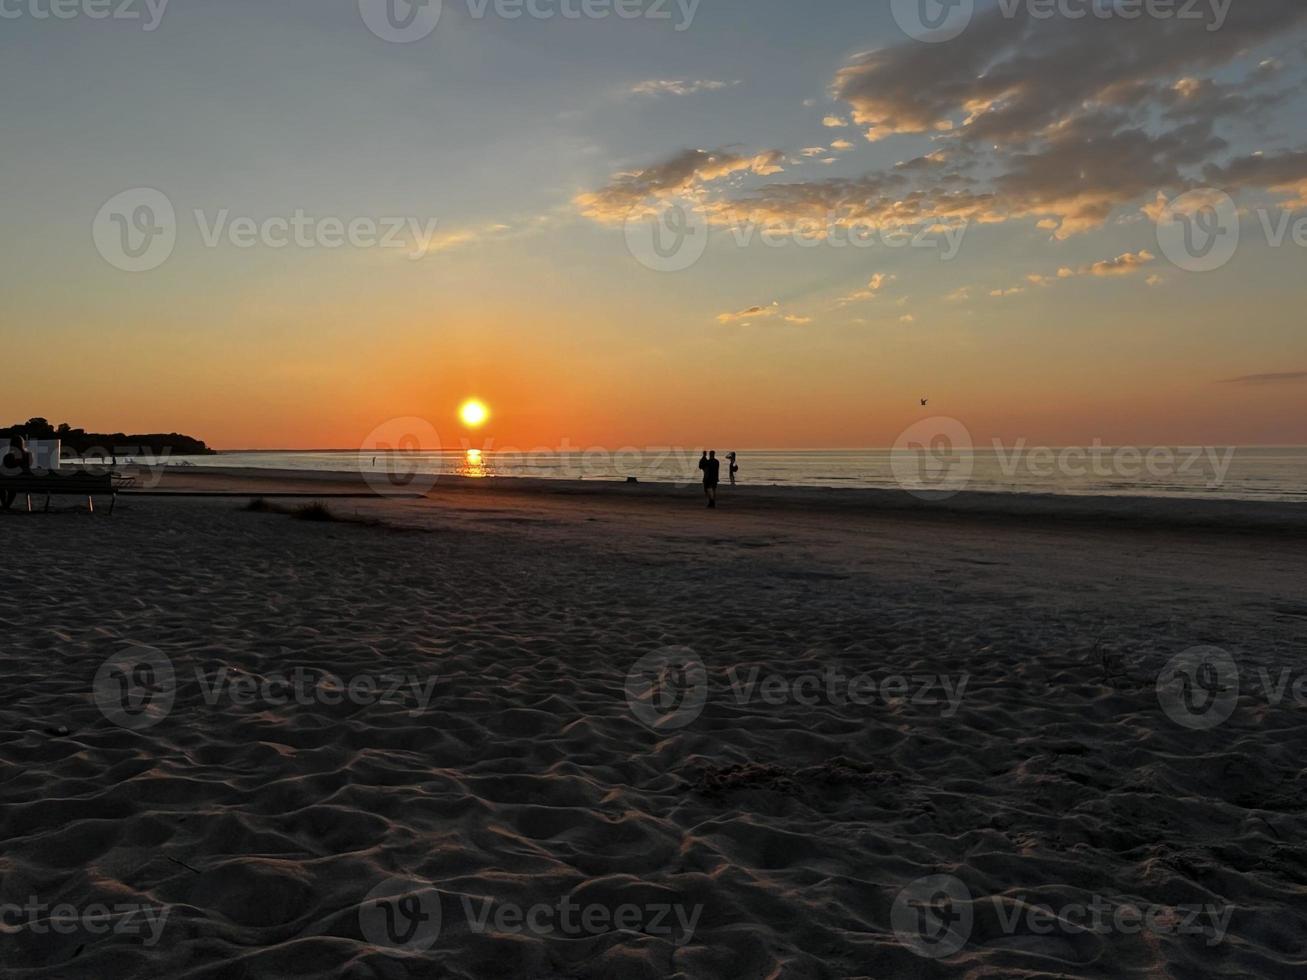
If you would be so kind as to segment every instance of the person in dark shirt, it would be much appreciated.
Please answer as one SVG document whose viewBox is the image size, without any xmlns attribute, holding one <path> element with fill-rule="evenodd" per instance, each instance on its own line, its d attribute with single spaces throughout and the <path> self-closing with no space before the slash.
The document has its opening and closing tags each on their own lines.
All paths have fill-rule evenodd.
<svg viewBox="0 0 1307 980">
<path fill-rule="evenodd" d="M 716 459 L 715 451 L 709 451 L 699 460 L 699 467 L 703 474 L 703 483 L 705 495 L 707 499 L 707 507 L 716 508 L 716 497 L 720 471 L 720 461 Z"/>
<path fill-rule="evenodd" d="M 739 469 L 737 462 L 737 455 L 734 451 L 726 455 L 729 462 L 729 482 L 733 487 L 736 483 L 736 475 Z"/>
<path fill-rule="evenodd" d="M 10 446 L 0 463 L 0 478 L 31 475 L 33 462 L 33 457 L 22 437 L 14 434 L 10 440 Z M 16 491 L 0 488 L 0 508 L 8 510 L 16 498 Z"/>
</svg>

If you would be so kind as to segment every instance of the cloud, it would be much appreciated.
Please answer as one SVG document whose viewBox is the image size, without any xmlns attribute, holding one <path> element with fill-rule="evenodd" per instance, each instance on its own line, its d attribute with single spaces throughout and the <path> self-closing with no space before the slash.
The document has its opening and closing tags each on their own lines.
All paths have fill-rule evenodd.
<svg viewBox="0 0 1307 980">
<path fill-rule="evenodd" d="M 424 257 L 436 253 L 518 237 L 539 230 L 548 220 L 538 217 L 517 227 L 500 222 L 439 231 L 426 235 L 415 241 L 413 254 L 406 251 L 396 253 L 411 258 Z"/>
<path fill-rule="evenodd" d="M 1119 121 L 1106 116 L 1088 116 L 1069 122 L 1033 150 L 1014 152 L 1006 156 L 1006 171 L 993 180 L 997 196 L 996 208 L 1008 218 L 1037 217 L 1059 240 L 1103 226 L 1114 210 L 1152 192 L 1157 188 L 1184 184 L 1183 168 L 1202 161 L 1207 156 L 1222 150 L 1226 144 L 1198 123 L 1155 137 L 1140 129 L 1119 129 Z"/>
<path fill-rule="evenodd" d="M 705 185 L 729 176 L 747 173 L 766 176 L 780 172 L 783 154 L 775 150 L 749 155 L 742 155 L 722 149 L 714 150 L 690 149 L 681 152 L 653 166 L 617 174 L 608 185 L 595 192 L 578 195 L 574 201 L 584 215 L 603 222 L 624 222 L 636 207 L 659 199 L 692 194 Z"/>
<path fill-rule="evenodd" d="M 1161 187 L 1185 187 L 1192 167 L 1212 161 L 1227 145 L 1212 129 L 1217 121 L 1246 118 L 1277 102 L 1278 95 L 1255 91 L 1268 73 L 1252 70 L 1243 82 L 1221 85 L 1197 74 L 1225 68 L 1257 46 L 1307 26 L 1307 5 L 1298 0 L 1266 0 L 1231 6 L 1218 32 L 1205 20 L 1107 17 L 1076 19 L 1032 16 L 1028 5 L 1018 5 L 1013 17 L 996 7 L 976 17 L 964 35 L 946 45 L 904 43 L 858 56 L 836 74 L 833 93 L 850 105 L 854 122 L 874 141 L 896 134 L 927 134 L 950 143 L 961 169 L 985 175 L 994 192 L 988 216 L 1004 220 L 1033 217 L 1060 239 L 1102 226 L 1115 209 Z M 1292 173 L 1283 186 L 1307 191 Z"/>
<path fill-rule="evenodd" d="M 1290 198 L 1283 206 L 1293 209 L 1307 207 L 1307 150 L 1268 155 L 1254 154 L 1235 159 L 1224 166 L 1211 165 L 1203 172 L 1206 182 L 1232 190 L 1255 188 L 1264 188 Z"/>
<path fill-rule="evenodd" d="M 1147 264 L 1155 261 L 1155 256 L 1146 250 L 1142 250 L 1137 253 L 1125 253 L 1115 258 L 1094 263 L 1081 272 L 1082 276 L 1086 274 L 1097 277 L 1105 277 L 1131 275 Z"/>
<path fill-rule="evenodd" d="M 717 322 L 725 324 L 730 323 L 743 322 L 743 325 L 749 325 L 748 321 L 769 318 L 780 314 L 781 310 L 778 302 L 774 302 L 768 306 L 756 306 L 736 312 L 730 312 L 719 314 L 716 318 Z"/>
<path fill-rule="evenodd" d="M 1256 3 L 1234 3 L 1217 31 L 1209 19 L 1098 17 L 1074 18 L 1037 16 L 1031 5 L 1019 4 L 1012 16 L 997 6 L 976 16 L 966 32 L 949 44 L 904 43 L 863 54 L 837 73 L 833 93 L 852 107 L 853 120 L 878 136 L 956 130 L 963 138 L 985 144 L 1019 145 L 1056 129 L 1089 107 L 1137 105 L 1139 94 L 1183 74 L 1219 67 L 1252 47 L 1293 31 L 1307 21 L 1307 7 L 1298 0 L 1260 0 Z"/>
<path fill-rule="evenodd" d="M 855 123 L 874 141 L 901 133 L 927 137 L 937 144 L 931 151 L 861 176 L 753 183 L 720 181 L 721 174 L 766 176 L 779 171 L 783 156 L 773 149 L 758 157 L 727 150 L 687 151 L 663 163 L 617 177 L 608 187 L 576 198 L 583 212 L 601 221 L 624 215 L 644 196 L 699 192 L 710 222 L 748 221 L 782 226 L 815 220 L 825 227 L 889 229 L 1028 221 L 1060 240 L 1101 228 L 1122 210 L 1206 184 L 1229 191 L 1265 189 L 1285 196 L 1290 206 L 1307 206 L 1307 150 L 1235 156 L 1220 127 L 1255 120 L 1284 100 L 1277 73 L 1260 47 L 1302 36 L 1307 27 L 1307 4 L 1300 0 L 1259 0 L 1223 6 L 1200 4 L 1193 8 L 1207 17 L 1223 16 L 1220 31 L 1194 17 L 1036 17 L 1021 3 L 1012 17 L 995 8 L 977 14 L 966 33 L 946 45 L 907 41 L 854 57 L 835 73 L 831 92 L 849 107 L 822 120 L 831 129 Z M 1128 274 L 1109 265 L 1099 272 L 1072 271 L 1072 275 Z"/>
<path fill-rule="evenodd" d="M 1226 384 L 1255 385 L 1289 383 L 1294 383 L 1307 381 L 1307 371 L 1297 371 L 1295 372 L 1286 372 L 1246 375 L 1222 380 L 1218 383 Z"/>
<path fill-rule="evenodd" d="M 660 96 L 665 95 L 684 96 L 706 91 L 715 91 L 738 85 L 739 81 L 730 82 L 713 80 L 656 79 L 638 82 L 628 90 L 629 94 L 636 95 Z"/>
<path fill-rule="evenodd" d="M 783 154 L 773 150 L 752 156 L 726 151 L 689 150 L 649 167 L 616 175 L 606 187 L 573 198 L 581 213 L 598 221 L 622 222 L 634 208 L 655 199 L 684 196 L 700 201 L 704 215 L 714 223 L 724 224 L 748 222 L 780 228 L 815 222 L 821 227 L 903 228 L 925 224 L 951 228 L 969 221 L 989 222 L 1006 220 L 992 192 L 974 190 L 970 182 L 954 173 L 936 174 L 925 188 L 915 189 L 906 173 L 873 173 L 857 178 L 831 178 L 819 181 L 769 182 L 730 197 L 720 178 L 748 174 L 768 176 L 782 170 Z"/>
<path fill-rule="evenodd" d="M 896 279 L 895 275 L 877 272 L 871 277 L 864 288 L 847 295 L 837 301 L 837 305 L 845 305 L 849 303 L 874 299 L 884 286 Z"/>
<path fill-rule="evenodd" d="M 911 324 L 916 322 L 915 316 L 910 314 L 905 314 L 899 318 L 899 322 L 903 324 Z"/>
<path fill-rule="evenodd" d="M 787 323 L 794 325 L 806 325 L 814 322 L 812 317 L 795 313 L 784 313 L 780 303 L 774 302 L 766 306 L 754 306 L 743 310 L 718 314 L 715 319 L 718 323 L 725 324 L 738 323 L 744 326 L 749 326 L 754 321 L 773 318 L 780 316 Z"/>
<path fill-rule="evenodd" d="M 854 144 L 846 140 L 841 139 L 834 141 L 831 145 L 832 149 L 840 151 L 846 151 L 854 148 Z"/>
<path fill-rule="evenodd" d="M 1049 286 L 1061 281 L 1079 277 L 1094 277 L 1098 278 L 1117 277 L 1132 275 L 1156 260 L 1155 256 L 1145 249 L 1135 253 L 1124 253 L 1114 258 L 1083 265 L 1076 269 L 1061 267 L 1054 276 L 1039 274 L 1031 274 L 1026 277 L 1028 283 L 1038 286 Z M 1160 277 L 1150 275 L 1148 285 L 1154 285 L 1161 281 Z M 998 290 L 990 295 L 1007 295 L 1004 291 Z"/>
<path fill-rule="evenodd" d="M 1284 93 L 1258 91 L 1257 87 L 1267 76 L 1259 69 L 1246 85 L 1227 85 L 1209 78 L 1183 77 L 1168 88 L 1158 89 L 1153 95 L 1158 105 L 1164 108 L 1166 119 L 1174 121 L 1189 121 L 1239 116 L 1250 116 L 1260 113 L 1280 101 Z"/>
</svg>

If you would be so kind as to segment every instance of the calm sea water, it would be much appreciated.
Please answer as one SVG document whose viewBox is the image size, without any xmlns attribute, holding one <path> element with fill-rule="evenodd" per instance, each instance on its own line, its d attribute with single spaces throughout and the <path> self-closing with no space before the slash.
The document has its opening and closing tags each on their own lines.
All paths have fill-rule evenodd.
<svg viewBox="0 0 1307 980">
<path fill-rule="evenodd" d="M 1307 501 L 1307 447 L 1200 448 L 1196 447 L 1119 448 L 1101 447 L 1086 448 L 974 450 L 939 461 L 902 450 L 739 450 L 740 484 L 864 488 L 916 486 L 1003 492 L 1162 496 Z M 697 483 L 697 451 L 649 449 L 640 451 L 532 452 L 457 451 L 379 454 L 350 451 L 228 452 L 202 457 L 172 457 L 168 466 L 237 467 L 340 472 L 385 471 L 485 477 L 621 480 L 633 475 L 643 482 Z M 723 483 L 727 477 L 727 462 L 723 460 Z"/>
</svg>

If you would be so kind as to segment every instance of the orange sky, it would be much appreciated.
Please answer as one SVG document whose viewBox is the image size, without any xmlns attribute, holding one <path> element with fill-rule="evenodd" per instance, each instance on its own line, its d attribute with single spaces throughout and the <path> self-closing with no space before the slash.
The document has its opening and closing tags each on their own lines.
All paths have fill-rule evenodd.
<svg viewBox="0 0 1307 980">
<path fill-rule="evenodd" d="M 924 412 L 959 418 L 978 438 L 1053 444 L 1307 444 L 1307 343 L 1301 323 L 1303 250 L 1291 234 L 1273 248 L 1255 218 L 1258 209 L 1307 221 L 1307 154 L 1294 153 L 1303 104 L 1302 9 L 1277 2 L 1273 18 L 1235 6 L 1223 33 L 1178 22 L 996 25 L 965 31 L 954 45 L 1023 75 L 1000 100 L 971 104 L 958 59 L 903 35 L 886 4 L 703 6 L 693 29 L 669 34 L 656 25 L 469 22 L 451 17 L 423 44 L 388 44 L 371 35 L 353 10 L 260 9 L 255 30 L 243 5 L 176 5 L 157 36 L 24 20 L 7 26 L 0 78 L 10 95 L 0 191 L 8 205 L 0 255 L 0 330 L 7 369 L 0 421 L 39 416 L 96 430 L 183 431 L 219 448 L 352 448 L 388 418 L 428 417 L 446 444 L 461 445 L 457 404 L 479 395 L 495 412 L 478 443 L 511 448 L 578 446 L 887 447 Z M 1227 265 L 1203 274 L 1181 268 L 1161 247 L 1152 209 L 1164 197 L 1209 174 L 1222 175 L 1245 210 L 1242 244 Z M 204 232 L 218 214 L 255 223 L 300 212 L 335 222 L 390 215 L 438 225 L 421 249 L 243 244 Z M 970 216 L 955 255 L 920 248 L 738 240 L 727 223 L 759 213 L 784 220 L 819 212 L 839 228 L 854 213 L 925 228 Z M 155 268 L 126 272 L 105 257 L 96 222 L 115 197 L 145 187 L 165 196 L 175 212 L 175 248 Z M 702 258 L 674 273 L 642 265 L 621 220 L 636 201 L 661 205 L 684 195 L 715 216 Z M 1142 85 L 1137 107 L 1097 98 L 1126 75 Z M 1262 119 L 1229 108 L 1268 90 L 1285 94 Z M 755 54 L 805 38 L 781 67 Z M 1073 79 L 1062 68 L 1069 52 L 1094 55 Z M 1030 30 L 1030 43 L 1007 45 L 1005 30 Z M 1208 99 L 1217 69 L 1230 98 Z"/>
</svg>

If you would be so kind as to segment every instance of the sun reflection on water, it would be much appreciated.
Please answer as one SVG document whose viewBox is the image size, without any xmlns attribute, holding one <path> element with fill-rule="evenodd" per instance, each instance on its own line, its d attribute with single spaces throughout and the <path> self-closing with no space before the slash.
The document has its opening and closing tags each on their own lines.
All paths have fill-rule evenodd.
<svg viewBox="0 0 1307 980">
<path fill-rule="evenodd" d="M 457 475 L 470 478 L 486 478 L 490 475 L 490 471 L 482 451 L 475 449 L 467 449 L 457 466 Z"/>
</svg>

